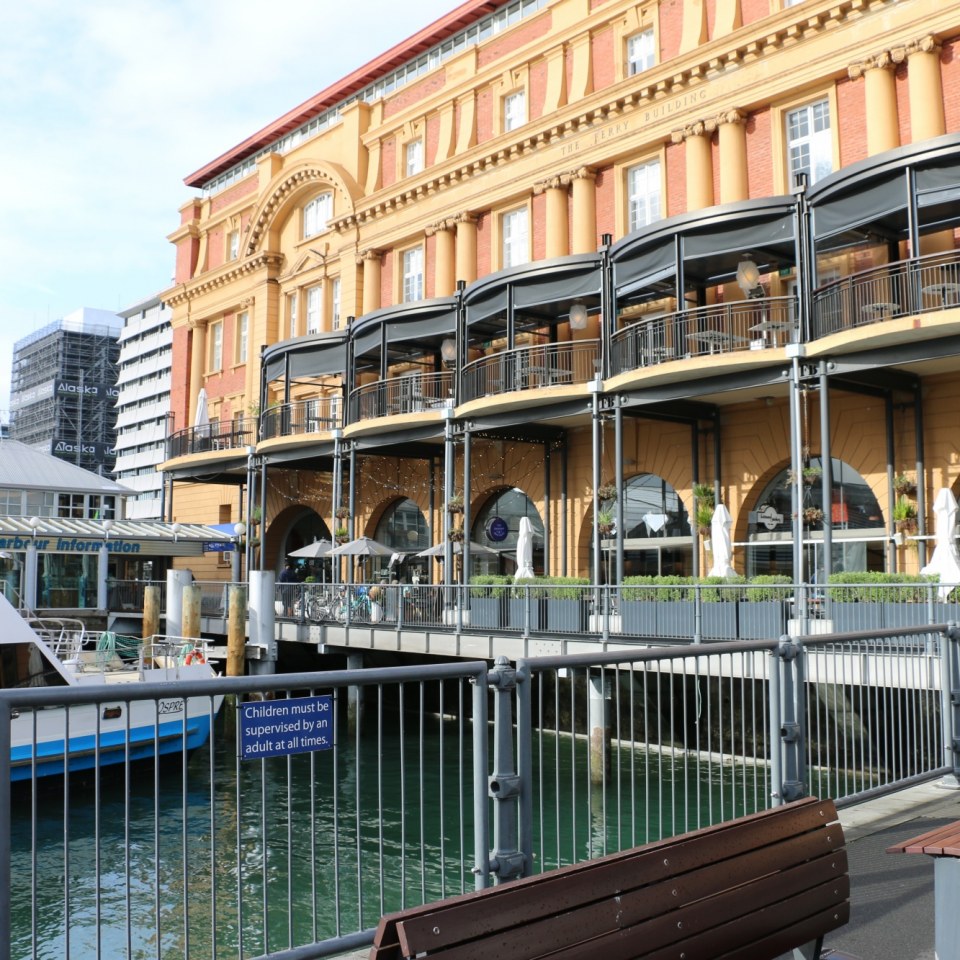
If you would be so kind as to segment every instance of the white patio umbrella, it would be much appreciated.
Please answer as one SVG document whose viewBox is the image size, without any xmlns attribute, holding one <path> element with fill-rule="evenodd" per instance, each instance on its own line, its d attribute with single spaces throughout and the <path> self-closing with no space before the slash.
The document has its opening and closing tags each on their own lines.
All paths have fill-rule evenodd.
<svg viewBox="0 0 960 960">
<path fill-rule="evenodd" d="M 329 551 L 329 556 L 392 556 L 394 552 L 393 548 L 387 546 L 369 537 L 362 536 L 354 540 L 343 543 Z"/>
<path fill-rule="evenodd" d="M 730 530 L 732 523 L 732 517 L 725 505 L 721 503 L 716 506 L 711 523 L 711 536 L 713 560 L 713 564 L 707 576 L 728 578 L 736 576 L 736 572 L 731 563 L 732 553 Z"/>
<path fill-rule="evenodd" d="M 945 600 L 955 585 L 960 584 L 960 556 L 955 539 L 957 510 L 958 506 L 956 498 L 948 488 L 941 488 L 936 497 L 933 506 L 935 530 L 935 547 L 930 561 L 920 572 L 925 575 L 938 574 L 942 585 L 938 589 L 940 599 Z"/>
<path fill-rule="evenodd" d="M 332 547 L 331 541 L 320 539 L 287 554 L 288 556 L 300 558 L 315 559 L 328 556 Z"/>
<path fill-rule="evenodd" d="M 209 425 L 209 415 L 207 394 L 205 388 L 201 387 L 198 394 L 194 423 L 194 427 L 203 427 Z"/>
<path fill-rule="evenodd" d="M 532 563 L 533 541 L 533 528 L 529 518 L 523 516 L 520 520 L 517 544 L 517 569 L 514 580 L 533 578 L 534 574 Z"/>
</svg>

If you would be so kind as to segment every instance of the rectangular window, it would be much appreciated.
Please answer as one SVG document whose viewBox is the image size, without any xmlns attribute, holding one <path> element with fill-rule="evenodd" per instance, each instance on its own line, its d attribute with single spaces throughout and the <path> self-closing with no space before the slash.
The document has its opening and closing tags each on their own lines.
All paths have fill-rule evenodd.
<svg viewBox="0 0 960 960">
<path fill-rule="evenodd" d="M 321 284 L 307 289 L 306 294 L 306 334 L 313 334 L 321 331 L 322 309 L 322 299 L 323 289 Z"/>
<path fill-rule="evenodd" d="M 505 132 L 517 129 L 527 122 L 525 95 L 525 91 L 518 91 L 504 97 L 503 104 L 503 127 Z"/>
<path fill-rule="evenodd" d="M 403 302 L 417 301 L 423 299 L 423 251 L 421 247 L 417 247 L 403 252 Z"/>
<path fill-rule="evenodd" d="M 341 325 L 341 279 L 338 277 L 332 279 L 331 304 L 331 323 L 333 331 L 339 329 Z"/>
<path fill-rule="evenodd" d="M 504 268 L 523 264 L 529 262 L 528 217 L 528 213 L 526 207 L 502 215 L 502 264 Z"/>
<path fill-rule="evenodd" d="M 661 180 L 659 159 L 627 169 L 628 232 L 632 232 L 661 218 Z"/>
<path fill-rule="evenodd" d="M 789 186 L 793 186 L 797 173 L 806 173 L 811 185 L 832 172 L 833 163 L 829 100 L 824 99 L 790 111 L 786 115 L 786 122 Z"/>
<path fill-rule="evenodd" d="M 288 329 L 289 337 L 293 338 L 297 336 L 297 294 L 292 294 L 287 297 L 288 303 L 287 313 L 288 319 Z"/>
<path fill-rule="evenodd" d="M 229 233 L 228 238 L 228 259 L 233 260 L 237 259 L 239 255 L 239 244 L 240 238 L 238 229 Z"/>
<path fill-rule="evenodd" d="M 405 150 L 405 159 L 406 175 L 409 176 L 416 174 L 422 171 L 424 167 L 423 148 L 423 141 L 418 139 L 407 143 Z"/>
<path fill-rule="evenodd" d="M 327 229 L 327 223 L 333 212 L 333 193 L 324 193 L 307 203 L 303 209 L 303 238 L 309 238 Z"/>
<path fill-rule="evenodd" d="M 217 322 L 211 325 L 210 334 L 210 358 L 209 371 L 218 371 L 222 369 L 222 361 L 223 333 L 222 322 Z"/>
<path fill-rule="evenodd" d="M 249 317 L 248 312 L 244 311 L 239 314 L 237 318 L 236 341 L 236 363 L 240 364 L 247 362 L 248 350 L 248 337 Z"/>
<path fill-rule="evenodd" d="M 651 28 L 628 37 L 627 44 L 627 55 L 628 75 L 636 75 L 653 67 L 655 63 L 654 46 L 654 32 Z"/>
</svg>

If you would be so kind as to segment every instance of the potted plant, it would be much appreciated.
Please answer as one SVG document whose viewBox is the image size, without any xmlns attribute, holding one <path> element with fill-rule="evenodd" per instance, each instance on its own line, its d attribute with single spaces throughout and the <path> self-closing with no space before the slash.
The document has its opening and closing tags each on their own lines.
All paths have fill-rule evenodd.
<svg viewBox="0 0 960 960">
<path fill-rule="evenodd" d="M 787 632 L 787 619 L 789 612 L 789 604 L 793 594 L 791 578 L 784 575 L 770 574 L 756 576 L 750 579 L 742 591 L 738 605 L 738 635 L 740 639 L 768 639 L 780 636 Z"/>
<path fill-rule="evenodd" d="M 698 531 L 701 536 L 709 536 L 711 532 L 712 522 L 715 508 L 713 504 L 698 500 L 696 512 L 696 524 Z"/>
<path fill-rule="evenodd" d="M 463 496 L 460 492 L 455 492 L 447 499 L 447 511 L 452 514 L 459 514 L 463 512 L 464 506 L 464 501 Z"/>
<path fill-rule="evenodd" d="M 349 507 L 342 505 L 336 508 L 334 512 L 335 518 L 342 520 L 348 519 L 350 515 Z"/>
<path fill-rule="evenodd" d="M 692 490 L 695 498 L 699 504 L 707 504 L 712 508 L 716 506 L 715 491 L 713 484 L 701 483 L 693 483 Z"/>
<path fill-rule="evenodd" d="M 452 543 L 462 543 L 464 539 L 464 531 L 462 527 L 457 527 L 449 529 L 448 538 Z"/>
<path fill-rule="evenodd" d="M 608 535 L 612 531 L 615 520 L 615 516 L 612 510 L 600 510 L 597 515 L 597 525 L 599 532 L 603 535 Z"/>
<path fill-rule="evenodd" d="M 504 597 L 507 591 L 507 584 L 512 583 L 512 578 L 502 575 L 478 575 L 470 578 L 470 615 L 471 627 L 494 630 L 502 628 L 502 606 Z"/>
<path fill-rule="evenodd" d="M 805 466 L 802 470 L 802 478 L 805 485 L 811 486 L 818 482 L 822 477 L 822 468 L 815 466 Z"/>
<path fill-rule="evenodd" d="M 905 534 L 911 534 L 916 532 L 918 526 L 917 519 L 916 507 L 913 502 L 905 496 L 899 496 L 895 503 L 893 511 L 893 518 L 895 526 L 898 532 Z"/>
<path fill-rule="evenodd" d="M 618 490 L 615 484 L 607 482 L 600 485 L 597 489 L 597 497 L 602 502 L 616 499 L 618 494 Z"/>
<path fill-rule="evenodd" d="M 260 505 L 255 505 L 251 513 L 250 520 L 250 525 L 255 526 L 261 522 L 262 516 L 262 511 Z"/>
<path fill-rule="evenodd" d="M 913 495 L 916 489 L 916 485 L 912 478 L 902 472 L 893 477 L 893 488 L 898 497 Z"/>
<path fill-rule="evenodd" d="M 824 518 L 824 511 L 818 507 L 812 506 L 803 509 L 802 516 L 804 524 L 808 526 L 812 526 L 821 523 Z"/>
<path fill-rule="evenodd" d="M 548 630 L 582 632 L 586 626 L 586 619 L 589 579 L 569 577 L 549 577 L 539 579 L 546 586 L 545 590 L 546 622 Z"/>
<path fill-rule="evenodd" d="M 334 532 L 334 536 L 339 540 L 343 540 L 347 538 L 348 534 L 348 529 L 343 526 L 338 526 Z"/>
</svg>

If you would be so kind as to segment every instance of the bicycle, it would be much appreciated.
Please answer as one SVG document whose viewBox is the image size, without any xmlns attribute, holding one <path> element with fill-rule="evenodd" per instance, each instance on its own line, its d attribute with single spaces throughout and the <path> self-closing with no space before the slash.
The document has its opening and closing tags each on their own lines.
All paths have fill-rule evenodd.
<svg viewBox="0 0 960 960">
<path fill-rule="evenodd" d="M 354 596 L 350 596 L 345 589 L 341 590 L 340 597 L 333 610 L 333 617 L 342 623 L 346 623 L 348 619 L 352 621 L 370 621 L 371 603 L 365 588 L 359 588 Z"/>
<path fill-rule="evenodd" d="M 306 597 L 305 612 L 307 619 L 314 621 L 320 621 L 334 619 L 336 603 L 328 592 L 313 592 Z"/>
</svg>

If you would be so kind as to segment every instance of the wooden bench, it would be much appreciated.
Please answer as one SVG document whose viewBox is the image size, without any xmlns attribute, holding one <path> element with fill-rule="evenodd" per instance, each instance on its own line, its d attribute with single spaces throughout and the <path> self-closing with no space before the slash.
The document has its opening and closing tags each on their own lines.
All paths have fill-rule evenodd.
<svg viewBox="0 0 960 960">
<path fill-rule="evenodd" d="M 960 820 L 889 847 L 887 853 L 921 853 L 934 857 L 934 899 L 935 955 L 943 960 L 960 955 L 960 868 Z"/>
<path fill-rule="evenodd" d="M 597 859 L 382 917 L 377 929 L 370 960 L 402 960 L 406 958 L 529 960 L 540 957 L 670 960 L 771 960 L 793 949 L 795 958 L 820 958 L 823 936 L 849 919 L 849 883 L 843 833 L 833 802 L 808 798 L 763 812 Z"/>
</svg>

